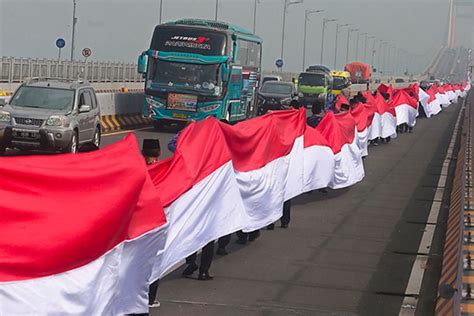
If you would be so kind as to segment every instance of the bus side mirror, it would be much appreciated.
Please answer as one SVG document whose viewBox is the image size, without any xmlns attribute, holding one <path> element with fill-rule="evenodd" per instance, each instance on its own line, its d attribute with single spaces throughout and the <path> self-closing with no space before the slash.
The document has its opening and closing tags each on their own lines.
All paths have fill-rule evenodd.
<svg viewBox="0 0 474 316">
<path fill-rule="evenodd" d="M 145 77 L 146 73 L 146 67 L 147 57 L 145 53 L 143 53 L 139 56 L 137 64 L 137 72 L 143 75 L 141 76 L 144 77 Z"/>
</svg>

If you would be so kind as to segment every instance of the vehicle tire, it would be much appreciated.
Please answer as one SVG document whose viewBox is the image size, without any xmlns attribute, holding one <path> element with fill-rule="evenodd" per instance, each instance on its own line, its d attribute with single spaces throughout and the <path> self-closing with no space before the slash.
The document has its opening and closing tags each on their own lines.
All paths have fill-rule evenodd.
<svg viewBox="0 0 474 316">
<path fill-rule="evenodd" d="M 97 127 L 95 132 L 91 143 L 95 146 L 95 147 L 100 148 L 101 138 L 101 131 L 99 127 Z"/>
<path fill-rule="evenodd" d="M 0 156 L 3 156 L 5 154 L 6 148 L 5 146 L 0 146 Z"/>
<path fill-rule="evenodd" d="M 157 120 L 153 120 L 153 126 L 155 130 L 161 132 L 165 130 L 165 124 L 161 121 Z"/>
<path fill-rule="evenodd" d="M 255 115 L 255 107 L 254 107 L 252 102 L 249 102 L 248 104 L 246 116 L 246 119 L 250 119 L 254 117 Z"/>
<path fill-rule="evenodd" d="M 70 143 L 66 149 L 65 148 L 64 153 L 77 153 L 79 148 L 79 140 L 77 131 L 74 131 L 73 135 L 72 135 Z"/>
</svg>

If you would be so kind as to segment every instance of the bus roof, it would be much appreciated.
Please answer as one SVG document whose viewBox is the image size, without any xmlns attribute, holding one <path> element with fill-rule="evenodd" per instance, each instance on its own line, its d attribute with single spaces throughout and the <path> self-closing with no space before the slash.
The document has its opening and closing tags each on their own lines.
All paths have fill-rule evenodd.
<svg viewBox="0 0 474 316">
<path fill-rule="evenodd" d="M 237 35 L 245 35 L 243 36 L 251 39 L 257 42 L 262 42 L 262 39 L 254 34 L 250 31 L 244 28 L 242 28 L 236 25 L 221 21 L 208 20 L 202 19 L 182 19 L 178 20 L 165 23 L 165 25 L 176 25 L 191 26 L 211 28 L 222 31 L 226 31 L 230 33 L 237 33 Z"/>
<path fill-rule="evenodd" d="M 348 78 L 350 77 L 350 73 L 346 71 L 331 71 L 331 75 L 334 77 L 341 77 Z"/>
</svg>

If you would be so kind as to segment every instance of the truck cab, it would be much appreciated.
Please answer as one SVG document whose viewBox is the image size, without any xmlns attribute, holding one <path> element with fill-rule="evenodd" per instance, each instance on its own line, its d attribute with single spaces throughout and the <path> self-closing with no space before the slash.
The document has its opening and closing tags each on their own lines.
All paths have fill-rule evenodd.
<svg viewBox="0 0 474 316">
<path fill-rule="evenodd" d="M 309 72 L 304 72 L 299 74 L 298 81 L 298 92 L 300 103 L 309 108 L 314 102 L 317 98 L 324 100 L 325 103 L 328 98 L 328 94 L 332 92 L 333 78 L 327 72 L 319 71 L 313 71 Z"/>
</svg>

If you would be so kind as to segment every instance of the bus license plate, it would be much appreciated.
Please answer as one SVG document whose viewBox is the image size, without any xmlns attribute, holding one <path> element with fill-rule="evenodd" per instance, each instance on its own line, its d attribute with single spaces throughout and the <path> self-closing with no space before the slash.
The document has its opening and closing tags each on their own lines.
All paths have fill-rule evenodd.
<svg viewBox="0 0 474 316">
<path fill-rule="evenodd" d="M 187 115 L 186 114 L 178 113 L 173 113 L 172 116 L 173 118 L 186 119 L 187 119 Z"/>
<path fill-rule="evenodd" d="M 197 96 L 193 95 L 170 93 L 168 96 L 168 103 L 167 105 L 168 109 L 173 110 L 196 111 L 197 111 Z"/>
</svg>

